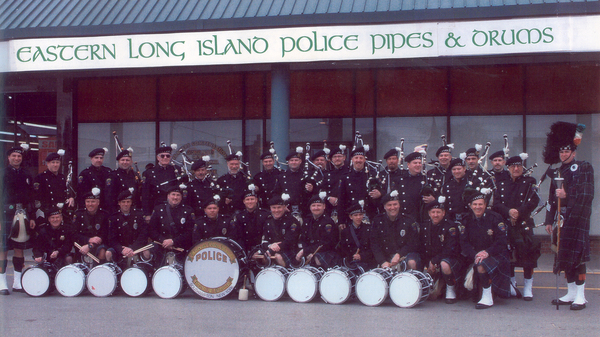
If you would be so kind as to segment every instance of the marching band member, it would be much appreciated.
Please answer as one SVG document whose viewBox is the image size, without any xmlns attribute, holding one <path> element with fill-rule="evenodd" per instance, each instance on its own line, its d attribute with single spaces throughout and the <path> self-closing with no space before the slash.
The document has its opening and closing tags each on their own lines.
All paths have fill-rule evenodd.
<svg viewBox="0 0 600 337">
<path fill-rule="evenodd" d="M 245 209 L 239 213 L 235 215 L 233 221 L 239 233 L 239 240 L 238 242 L 247 253 L 256 246 L 261 244 L 264 223 L 268 217 L 270 213 L 263 209 L 258 207 L 259 199 L 253 184 L 250 184 L 247 188 L 244 195 L 244 201 Z"/>
<path fill-rule="evenodd" d="M 310 157 L 310 161 L 318 167 L 311 167 L 308 172 L 311 179 L 311 181 L 305 183 L 305 188 L 309 198 L 311 195 L 318 194 L 322 190 L 324 182 L 324 177 L 327 171 L 327 153 L 323 150 L 319 150 Z"/>
<path fill-rule="evenodd" d="M 106 191 L 103 205 L 105 205 L 107 211 L 111 214 L 115 213 L 119 208 L 118 203 L 119 196 L 122 191 L 129 190 L 132 195 L 131 199 L 133 208 L 141 208 L 141 182 L 133 168 L 132 152 L 129 150 L 124 150 L 119 153 L 116 158 L 118 164 L 118 168 L 110 172 L 109 176 L 106 180 Z"/>
<path fill-rule="evenodd" d="M 45 161 L 47 169 L 36 176 L 33 183 L 36 212 L 36 218 L 39 218 L 41 224 L 46 222 L 47 215 L 45 214 L 49 209 L 54 207 L 58 204 L 66 204 L 67 207 L 75 207 L 75 202 L 73 197 L 69 197 L 65 175 L 59 172 L 62 154 L 64 154 L 64 150 L 59 150 L 58 152 L 50 153 L 46 156 Z"/>
<path fill-rule="evenodd" d="M 474 189 L 470 188 L 465 191 L 465 201 L 469 206 L 471 210 L 461 221 L 460 234 L 461 253 L 469 264 L 473 264 L 477 281 L 482 290 L 481 297 L 475 309 L 485 309 L 493 306 L 492 290 L 495 295 L 505 298 L 511 297 L 511 286 L 509 276 L 510 263 L 508 256 L 506 227 L 501 216 L 497 213 L 487 209 L 487 203 L 485 195 Z"/>
<path fill-rule="evenodd" d="M 22 292 L 20 278 L 24 263 L 24 259 L 23 250 L 28 248 L 27 242 L 32 234 L 36 224 L 34 220 L 33 203 L 33 190 L 32 186 L 33 180 L 31 174 L 23 167 L 22 163 L 25 152 L 28 148 L 28 145 L 24 144 L 20 147 L 13 147 L 7 151 L 7 160 L 9 165 L 4 169 L 3 180 L 3 193 L 2 193 L 4 220 L 0 223 L 1 227 L 0 258 L 0 295 L 9 295 L 6 278 L 7 258 L 7 254 L 10 247 L 14 250 L 13 263 L 14 270 L 13 291 Z"/>
<path fill-rule="evenodd" d="M 204 213 L 203 205 L 207 201 L 213 198 L 216 193 L 216 187 L 208 175 L 208 163 L 210 159 L 208 156 L 204 156 L 204 157 L 194 162 L 191 167 L 194 177 L 187 185 L 187 193 L 184 203 L 192 208 L 196 217 L 201 217 Z"/>
<path fill-rule="evenodd" d="M 505 165 L 506 165 L 505 154 L 503 150 L 499 150 L 501 151 L 494 152 L 489 158 L 492 164 L 492 171 L 489 172 L 494 178 L 497 185 L 502 181 L 510 178 L 510 173 L 506 170 Z"/>
<path fill-rule="evenodd" d="M 76 211 L 72 222 L 69 234 L 73 241 L 81 246 L 78 254 L 85 255 L 89 252 L 95 256 L 103 263 L 105 259 L 105 253 L 107 248 L 108 228 L 108 213 L 100 208 L 100 204 L 101 192 L 99 188 L 94 188 L 89 192 L 85 193 L 82 197 L 85 203 L 85 207 Z"/>
<path fill-rule="evenodd" d="M 461 158 L 457 158 L 450 161 L 449 169 L 452 175 L 451 179 L 447 180 L 442 189 L 441 195 L 445 197 L 447 207 L 446 208 L 448 217 L 452 221 L 460 221 L 462 215 L 468 211 L 468 206 L 463 200 L 462 196 L 465 188 L 471 184 L 467 178 L 465 164 Z"/>
<path fill-rule="evenodd" d="M 400 177 L 396 189 L 399 193 L 399 199 L 401 206 L 401 214 L 410 216 L 419 222 L 421 219 L 421 210 L 424 198 L 422 195 L 422 191 L 427 178 L 422 173 L 423 157 L 421 153 L 413 152 L 405 157 L 408 169 L 406 174 Z M 434 198 L 430 196 L 432 200 Z"/>
<path fill-rule="evenodd" d="M 492 175 L 480 165 L 479 161 L 480 157 L 480 149 L 481 145 L 476 144 L 476 148 L 470 148 L 465 152 L 466 156 L 465 161 L 467 170 L 466 173 L 467 179 L 475 186 L 473 187 L 479 186 L 484 187 L 491 188 L 495 191 L 495 183 Z M 491 194 L 485 197 L 488 198 L 487 202 L 490 202 Z"/>
<path fill-rule="evenodd" d="M 450 163 L 452 160 L 451 150 L 453 149 L 453 144 L 448 144 L 440 147 L 436 152 L 436 156 L 438 160 L 434 167 L 427 172 L 428 182 L 433 189 L 434 193 L 434 197 L 441 195 L 442 188 L 448 180 L 449 181 L 452 177 L 452 173 L 450 167 Z"/>
<path fill-rule="evenodd" d="M 266 210 L 269 210 L 268 201 L 273 197 L 278 178 L 281 172 L 280 169 L 275 167 L 275 160 L 274 155 L 268 151 L 263 153 L 260 157 L 262 163 L 263 169 L 262 171 L 254 175 L 254 180 L 256 184 L 259 202 L 260 207 Z"/>
<path fill-rule="evenodd" d="M 398 266 L 402 259 L 405 259 L 408 269 L 421 269 L 421 261 L 418 252 L 419 248 L 418 225 L 413 219 L 400 213 L 401 208 L 397 191 L 392 191 L 391 193 L 384 196 L 382 202 L 386 213 L 377 215 L 372 222 L 371 241 L 371 248 L 377 263 L 383 268 L 390 268 Z"/>
<path fill-rule="evenodd" d="M 151 240 L 160 242 L 161 249 L 157 249 L 157 264 L 162 264 L 165 251 L 170 251 L 174 249 L 183 249 L 184 251 L 190 248 L 192 244 L 192 238 L 195 217 L 192 208 L 182 203 L 183 194 L 182 189 L 186 186 L 173 186 L 168 189 L 165 202 L 155 207 L 150 221 L 149 230 Z"/>
<path fill-rule="evenodd" d="M 142 211 L 133 207 L 133 194 L 127 189 L 120 192 L 117 199 L 119 210 L 109 216 L 108 221 L 109 224 L 108 237 L 109 248 L 106 253 L 106 257 L 107 261 L 114 261 L 117 263 L 123 262 L 123 258 L 134 258 L 134 251 L 145 246 L 148 242 L 149 233 L 148 230 L 148 225 L 144 220 Z M 150 260 L 151 252 L 147 250 L 142 252 L 145 261 Z"/>
<path fill-rule="evenodd" d="M 365 212 L 363 208 L 364 201 L 360 200 L 347 210 L 351 222 L 342 230 L 341 234 L 340 245 L 341 257 L 345 259 L 347 264 L 351 267 L 355 265 L 363 268 L 363 270 L 369 270 L 375 268 L 377 264 L 374 258 L 370 245 L 371 225 L 363 222 Z"/>
<path fill-rule="evenodd" d="M 77 192 L 77 203 L 79 208 L 84 208 L 86 203 L 84 196 L 94 188 L 100 189 L 101 194 L 104 195 L 105 191 L 104 192 L 106 181 L 111 171 L 111 169 L 103 165 L 104 157 L 107 151 L 109 150 L 101 148 L 95 148 L 87 155 L 90 157 L 91 165 L 87 168 L 80 172 L 78 177 Z M 101 202 L 101 207 L 105 207 L 104 206 Z"/>
<path fill-rule="evenodd" d="M 556 186 L 554 178 L 550 190 L 551 209 L 546 215 L 546 231 L 552 234 L 552 224 L 556 218 L 562 216 L 563 224 L 559 233 L 555 227 L 553 236 L 559 235 L 558 250 L 555 260 L 554 273 L 565 272 L 568 288 L 567 294 L 560 298 L 553 300 L 553 304 L 570 305 L 570 310 L 581 310 L 585 308 L 587 301 L 584 294 L 586 275 L 586 266 L 585 262 L 590 261 L 590 219 L 594 194 L 594 173 L 593 168 L 588 162 L 576 160 L 577 146 L 580 142 L 585 125 L 562 122 L 557 122 L 551 126 L 551 131 L 547 138 L 547 142 L 544 151 L 544 161 L 548 164 L 562 163 L 555 174 L 559 172 L 564 181 L 563 186 Z M 560 199 L 561 208 L 557 207 Z"/>
<path fill-rule="evenodd" d="M 341 179 L 350 172 L 349 168 L 346 164 L 346 157 L 345 153 L 346 147 L 345 145 L 340 145 L 337 147 L 332 149 L 330 153 L 332 168 L 325 173 L 322 186 L 322 190 L 326 192 L 328 196 L 328 203 L 326 209 L 326 214 L 330 215 L 334 221 L 338 222 L 338 215 L 336 209 L 338 203 L 339 191 L 338 187 Z M 346 220 L 341 217 L 341 224 Z"/>
<path fill-rule="evenodd" d="M 222 213 L 232 216 L 236 213 L 244 209 L 243 198 L 244 191 L 246 187 L 246 179 L 241 171 L 240 163 L 241 159 L 241 153 L 239 152 L 236 154 L 231 154 L 225 157 L 227 164 L 228 172 L 218 178 L 217 183 L 223 192 L 228 191 L 227 195 L 224 195 L 225 201 L 222 208 Z"/>
<path fill-rule="evenodd" d="M 427 267 L 427 271 L 431 276 L 436 277 L 441 274 L 446 284 L 446 294 L 445 299 L 446 303 L 451 304 L 455 303 L 457 298 L 455 289 L 456 281 L 459 276 L 461 270 L 460 257 L 459 233 L 458 229 L 459 223 L 449 220 L 446 216 L 444 201 L 444 197 L 440 197 L 439 200 L 430 202 L 425 206 L 429 219 L 421 223 L 419 233 L 421 245 L 421 255 L 423 263 Z"/>
<path fill-rule="evenodd" d="M 220 208 L 219 206 L 221 198 L 217 193 L 212 199 L 205 201 L 204 206 L 204 215 L 195 219 L 192 240 L 192 246 L 198 244 L 200 241 L 209 239 L 215 237 L 227 237 L 237 241 L 237 235 L 235 223 L 233 223 L 232 218 L 228 215 L 220 214 Z"/>
<path fill-rule="evenodd" d="M 293 215 L 300 219 L 301 219 L 304 205 L 305 191 L 303 184 L 302 186 L 303 174 L 301 166 L 303 161 L 302 155 L 303 147 L 298 147 L 295 151 L 290 153 L 286 158 L 288 165 L 288 170 L 283 171 L 279 176 L 275 189 L 276 195 L 288 194 L 290 198 L 287 204 L 289 209 Z"/>
<path fill-rule="evenodd" d="M 299 221 L 293 216 L 289 212 L 286 206 L 287 202 L 290 198 L 289 195 L 283 194 L 283 196 L 275 195 L 269 202 L 271 213 L 264 224 L 263 231 L 262 242 L 268 246 L 267 254 L 280 266 L 287 267 L 291 265 L 291 260 L 294 255 L 293 251 L 297 245 L 300 229 Z"/>
<path fill-rule="evenodd" d="M 156 156 L 158 164 L 144 172 L 145 179 L 142 189 L 142 205 L 144 216 L 146 221 L 150 221 L 152 213 L 156 206 L 162 206 L 167 198 L 167 191 L 173 188 L 178 188 L 181 181 L 186 181 L 185 174 L 182 168 L 176 165 L 172 164 L 171 160 L 172 156 L 172 151 L 178 147 L 175 143 L 170 146 L 162 145 L 156 151 Z"/>
<path fill-rule="evenodd" d="M 59 269 L 65 265 L 73 263 L 73 256 L 71 253 L 73 247 L 73 243 L 67 231 L 67 226 L 64 222 L 64 218 L 62 214 L 62 207 L 54 206 L 46 209 L 47 222 L 50 226 L 41 226 L 32 251 L 35 262 L 40 263 L 46 261 L 54 264 Z"/>
<path fill-rule="evenodd" d="M 388 194 L 393 190 L 397 190 L 399 185 L 399 181 L 402 176 L 406 175 L 406 170 L 402 170 L 399 166 L 400 159 L 400 148 L 394 148 L 385 153 L 383 157 L 386 162 L 386 166 L 383 172 L 382 180 L 384 183 L 384 193 Z"/>
<path fill-rule="evenodd" d="M 511 283 L 516 290 L 516 283 L 514 271 L 515 266 L 523 267 L 524 277 L 523 299 L 529 301 L 533 299 L 532 289 L 533 271 L 537 266 L 537 260 L 541 254 L 540 249 L 540 243 L 535 241 L 533 235 L 534 221 L 530 216 L 532 211 L 536 208 L 540 200 L 538 195 L 534 190 L 536 183 L 535 178 L 523 176 L 523 162 L 527 157 L 526 153 L 519 156 L 514 156 L 505 161 L 511 176 L 508 180 L 501 180 L 495 193 L 493 210 L 500 214 L 508 224 L 507 229 L 511 258 Z"/>
<path fill-rule="evenodd" d="M 304 222 L 301 228 L 300 241 L 302 245 L 302 249 L 296 254 L 296 261 L 301 261 L 303 256 L 308 261 L 314 261 L 315 265 L 326 269 L 338 265 L 339 261 L 339 256 L 335 249 L 338 242 L 339 235 L 338 230 L 331 218 L 325 214 L 326 201 L 325 200 L 326 195 L 324 191 L 317 195 L 313 196 L 309 202 L 309 206 L 311 215 L 304 218 Z"/>
</svg>

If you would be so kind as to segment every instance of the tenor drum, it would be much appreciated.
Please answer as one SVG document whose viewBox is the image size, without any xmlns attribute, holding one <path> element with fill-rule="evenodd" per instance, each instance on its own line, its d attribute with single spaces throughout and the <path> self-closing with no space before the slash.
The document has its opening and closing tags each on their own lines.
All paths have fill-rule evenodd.
<svg viewBox="0 0 600 337">
<path fill-rule="evenodd" d="M 150 290 L 152 277 L 154 273 L 154 268 L 149 263 L 138 263 L 127 269 L 122 273 L 120 283 L 122 289 L 128 296 L 135 297 L 146 294 Z"/>
<path fill-rule="evenodd" d="M 224 297 L 231 293 L 241 280 L 240 276 L 247 268 L 247 260 L 246 255 L 241 246 L 231 239 L 223 238 L 214 238 L 200 242 L 191 249 L 186 258 L 185 263 L 185 278 L 190 288 L 197 294 L 203 298 L 208 299 L 219 299 Z"/>
<path fill-rule="evenodd" d="M 54 289 L 54 281 L 57 271 L 55 266 L 52 263 L 45 262 L 28 267 L 22 272 L 21 281 L 23 289 L 28 295 L 35 297 L 46 295 Z"/>
<path fill-rule="evenodd" d="M 356 279 L 356 275 L 353 271 L 346 267 L 336 267 L 329 270 L 324 274 L 319 283 L 319 290 L 322 298 L 326 303 L 335 304 L 341 304 L 345 302 L 354 294 Z"/>
<path fill-rule="evenodd" d="M 55 280 L 55 284 L 56 288 L 61 295 L 68 297 L 72 297 L 80 295 L 86 287 L 86 279 L 90 269 L 85 265 L 81 263 L 76 263 L 74 264 L 68 265 L 61 268 L 56 275 Z"/>
<path fill-rule="evenodd" d="M 297 269 L 292 272 L 287 279 L 286 286 L 287 293 L 294 301 L 302 303 L 309 302 L 316 296 L 318 289 L 318 284 L 324 273 L 322 269 L 309 266 Z"/>
<path fill-rule="evenodd" d="M 119 277 L 122 272 L 121 268 L 117 265 L 113 263 L 106 263 L 92 268 L 87 277 L 87 288 L 90 293 L 98 297 L 104 297 L 112 295 L 119 285 Z"/>
<path fill-rule="evenodd" d="M 170 299 L 179 296 L 185 289 L 185 284 L 183 274 L 183 267 L 177 263 L 174 264 L 161 267 L 162 268 L 157 269 L 152 278 L 152 287 L 155 293 L 161 298 Z"/>
<path fill-rule="evenodd" d="M 392 271 L 380 268 L 376 268 L 361 275 L 356 282 L 356 294 L 359 300 L 364 304 L 368 306 L 377 306 L 384 302 L 388 295 L 389 281 L 393 276 Z"/>
<path fill-rule="evenodd" d="M 264 301 L 276 301 L 280 299 L 285 292 L 285 286 L 287 278 L 289 274 L 289 270 L 281 266 L 277 265 L 261 270 L 256 277 L 254 288 L 257 295 Z"/>
<path fill-rule="evenodd" d="M 426 301 L 432 288 L 433 281 L 430 275 L 416 270 L 409 270 L 395 275 L 390 282 L 389 287 L 390 297 L 397 306 L 404 308 L 409 308 Z"/>
</svg>

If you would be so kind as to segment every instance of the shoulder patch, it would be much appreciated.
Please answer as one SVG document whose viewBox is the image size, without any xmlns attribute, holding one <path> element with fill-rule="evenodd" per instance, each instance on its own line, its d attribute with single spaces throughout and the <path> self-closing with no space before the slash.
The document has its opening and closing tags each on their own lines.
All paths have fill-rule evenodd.
<svg viewBox="0 0 600 337">
<path fill-rule="evenodd" d="M 450 229 L 449 227 L 449 232 L 451 237 L 456 237 L 457 231 L 455 227 L 451 227 Z"/>
<path fill-rule="evenodd" d="M 36 182 L 36 183 L 33 184 L 34 190 L 37 190 L 35 191 L 39 190 L 39 188 L 40 184 Z"/>
<path fill-rule="evenodd" d="M 81 183 L 82 183 L 84 178 L 82 178 L 84 177 L 80 175 L 78 178 L 78 182 Z"/>
<path fill-rule="evenodd" d="M 502 232 L 505 232 L 506 231 L 506 227 L 504 223 L 502 222 L 501 221 L 498 225 L 498 229 Z"/>
<path fill-rule="evenodd" d="M 292 227 L 290 228 L 292 232 L 295 232 L 298 226 L 296 223 L 294 223 L 290 226 Z"/>
<path fill-rule="evenodd" d="M 333 226 L 330 224 L 326 224 L 325 227 L 327 233 L 330 233 L 332 230 Z"/>
<path fill-rule="evenodd" d="M 464 225 L 460 225 L 459 228 L 460 233 L 461 235 L 465 233 L 465 227 Z"/>
<path fill-rule="evenodd" d="M 106 186 L 111 186 L 112 180 L 111 178 L 107 178 L 106 181 Z"/>
</svg>

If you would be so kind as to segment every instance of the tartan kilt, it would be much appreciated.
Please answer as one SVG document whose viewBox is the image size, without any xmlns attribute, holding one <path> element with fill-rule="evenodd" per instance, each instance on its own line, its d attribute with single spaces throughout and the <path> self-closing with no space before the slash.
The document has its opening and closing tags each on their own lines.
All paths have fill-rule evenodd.
<svg viewBox="0 0 600 337">
<path fill-rule="evenodd" d="M 442 260 L 440 261 L 446 262 L 450 267 L 453 275 L 455 279 L 459 279 L 458 278 L 463 275 L 460 274 L 463 269 L 461 264 L 459 260 L 458 259 L 447 257 L 449 258 L 442 258 Z"/>
<path fill-rule="evenodd" d="M 490 256 L 473 267 L 481 266 L 485 269 L 492 282 L 492 291 L 498 296 L 504 298 L 509 298 L 511 295 L 510 286 L 510 262 L 507 255 L 500 254 L 498 255 Z"/>
<path fill-rule="evenodd" d="M 341 259 L 338 253 L 333 250 L 325 252 L 317 252 L 314 256 L 311 262 L 311 264 L 317 265 L 316 264 L 315 259 L 318 259 L 321 264 L 320 268 L 321 267 L 325 269 L 332 268 L 341 264 Z"/>
<path fill-rule="evenodd" d="M 559 245 L 559 251 L 557 257 L 556 265 L 563 271 L 575 269 L 579 264 L 590 261 L 590 245 L 589 230 L 580 226 L 571 226 L 566 222 L 561 229 Z"/>
</svg>

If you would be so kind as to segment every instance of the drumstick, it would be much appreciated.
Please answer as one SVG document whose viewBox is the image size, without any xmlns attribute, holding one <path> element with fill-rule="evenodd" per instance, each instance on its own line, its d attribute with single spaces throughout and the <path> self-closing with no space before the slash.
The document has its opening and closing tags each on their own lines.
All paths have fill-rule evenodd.
<svg viewBox="0 0 600 337">
<path fill-rule="evenodd" d="M 307 264 L 310 263 L 311 260 L 314 256 L 322 247 L 322 245 L 321 245 L 315 250 L 316 251 L 311 254 L 306 262 Z"/>
<path fill-rule="evenodd" d="M 133 250 L 133 255 L 137 254 L 144 251 L 148 250 L 154 247 L 154 245 L 152 244 L 148 244 L 150 245 L 145 246 L 134 251 Z M 122 256 L 125 258 L 126 258 L 126 256 Z"/>
<path fill-rule="evenodd" d="M 89 252 L 86 255 L 91 258 L 91 259 L 97 263 L 100 263 L 99 259 L 94 256 L 94 255 Z M 76 242 L 75 241 L 74 245 L 77 249 L 81 250 L 82 248 L 83 247 Z"/>
<path fill-rule="evenodd" d="M 183 252 L 184 250 L 183 248 L 173 247 L 170 248 L 173 250 L 177 250 L 175 251 Z M 162 246 L 162 243 L 158 241 L 155 241 L 153 242 Z"/>
</svg>

